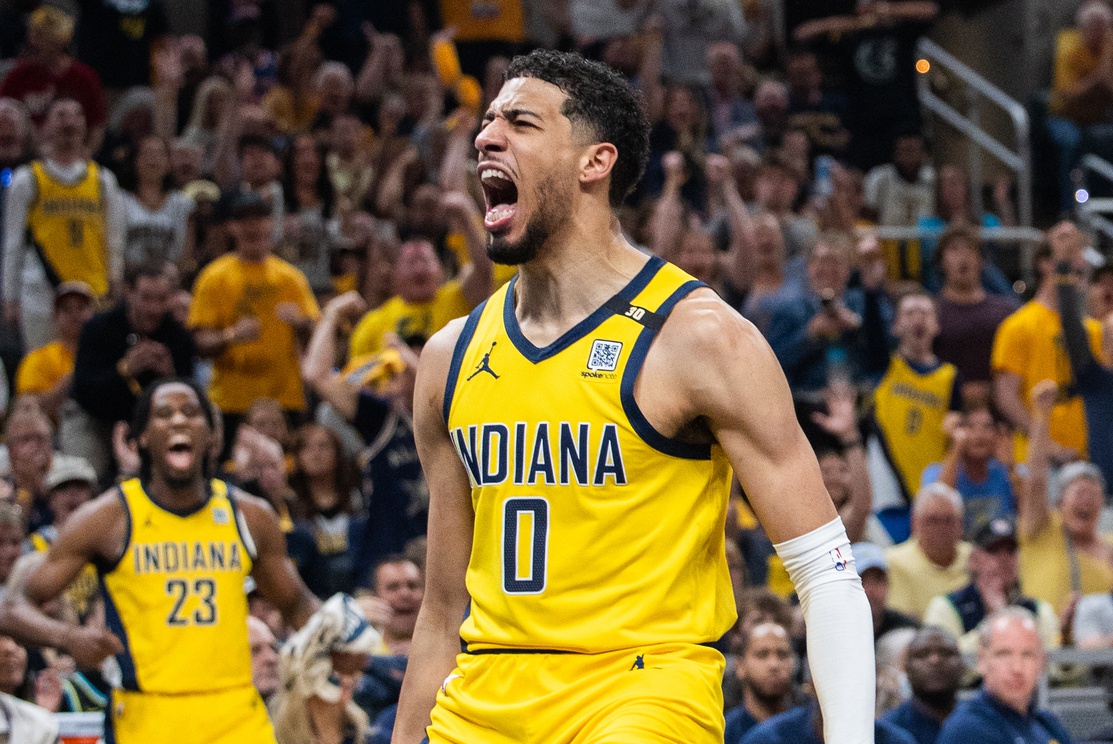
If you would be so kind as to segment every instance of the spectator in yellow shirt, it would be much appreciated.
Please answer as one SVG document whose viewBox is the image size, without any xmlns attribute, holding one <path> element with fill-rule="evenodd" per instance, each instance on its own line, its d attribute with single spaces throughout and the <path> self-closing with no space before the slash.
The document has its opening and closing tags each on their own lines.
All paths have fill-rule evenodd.
<svg viewBox="0 0 1113 744">
<path fill-rule="evenodd" d="M 432 242 L 423 238 L 414 238 L 403 243 L 394 265 L 393 278 L 395 296 L 366 314 L 354 329 L 350 342 L 350 358 L 376 353 L 384 348 L 384 335 L 391 331 L 408 343 L 419 338 L 422 343 L 451 320 L 466 315 L 492 292 L 493 268 L 486 252 L 480 213 L 473 199 L 463 192 L 449 192 L 443 196 L 441 204 L 448 214 L 451 226 L 465 235 L 471 262 L 463 267 L 458 278 L 446 282 L 444 268 L 437 256 Z"/>
<path fill-rule="evenodd" d="M 1051 603 L 1058 613 L 1063 613 L 1075 598 L 1084 594 L 1106 593 L 1113 590 L 1113 539 L 1098 532 L 1106 485 L 1100 471 L 1091 463 L 1075 462 L 1061 468 L 1056 476 L 1057 495 L 1052 509 L 1049 498 L 1050 464 L 1050 429 L 1057 387 L 1051 380 L 1038 383 L 1032 393 L 1033 409 L 1029 456 L 1029 488 L 1021 490 L 1018 506 L 1019 568 L 1021 589 L 1028 596 Z"/>
<path fill-rule="evenodd" d="M 1047 378 L 1058 384 L 1058 394 L 1050 417 L 1051 457 L 1060 464 L 1087 454 L 1087 428 L 1082 399 L 1071 392 L 1072 374 L 1062 337 L 1057 288 L 1056 264 L 1064 264 L 1064 273 L 1074 273 L 1084 280 L 1088 277 L 1089 267 L 1083 255 L 1086 238 L 1072 222 L 1062 221 L 1047 232 L 1047 243 L 1036 251 L 1034 261 L 1039 277 L 1039 285 L 1035 297 L 1006 318 L 996 331 L 991 358 L 995 404 L 1017 433 L 1016 462 L 1027 460 L 1025 436 L 1032 424 L 1029 402 L 1036 384 Z M 1085 320 L 1094 358 L 1102 358 L 1100 324 L 1091 318 Z"/>
<path fill-rule="evenodd" d="M 69 397 L 78 340 L 82 327 L 92 317 L 94 298 L 92 288 L 84 282 L 73 281 L 60 284 L 55 290 L 53 320 L 56 340 L 29 352 L 21 362 L 17 370 L 15 386 L 16 395 L 31 395 L 38 399 L 40 405 L 53 421 L 58 422 L 60 405 Z"/>
<path fill-rule="evenodd" d="M 888 606 L 921 620 L 932 598 L 961 588 L 969 582 L 968 563 L 973 546 L 961 540 L 963 529 L 963 503 L 960 493 L 942 483 L 933 483 L 922 489 L 915 498 L 912 513 L 912 534 L 908 540 L 887 550 L 890 586 Z"/>
<path fill-rule="evenodd" d="M 294 266 L 272 255 L 271 208 L 263 198 L 251 192 L 240 192 L 231 197 L 231 230 L 236 250 L 210 263 L 197 278 L 188 322 L 200 354 L 215 359 L 210 392 L 213 401 L 225 414 L 225 442 L 233 442 L 237 425 L 258 398 L 274 398 L 287 413 L 301 415 L 306 406 L 298 362 L 299 340 L 307 338 L 320 311 L 305 276 Z"/>
<path fill-rule="evenodd" d="M 1074 209 L 1073 193 L 1075 186 L 1070 174 L 1082 153 L 1083 132 L 1092 125 L 1105 123 L 1108 110 L 1113 103 L 1113 11 L 1101 0 L 1088 0 L 1079 7 L 1076 16 L 1076 28 L 1061 31 L 1056 41 L 1053 82 L 1049 103 L 1048 132 L 1056 151 L 1060 192 L 1060 206 L 1063 210 Z"/>
</svg>

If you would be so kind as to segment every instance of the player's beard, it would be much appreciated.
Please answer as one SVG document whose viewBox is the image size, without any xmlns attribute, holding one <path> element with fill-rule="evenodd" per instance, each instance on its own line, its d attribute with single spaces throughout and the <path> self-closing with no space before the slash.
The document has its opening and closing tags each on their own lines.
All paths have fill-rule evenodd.
<svg viewBox="0 0 1113 744">
<path fill-rule="evenodd" d="M 550 237 L 566 224 L 570 216 L 571 190 L 557 186 L 554 179 L 541 179 L 535 192 L 536 196 L 534 211 L 521 238 L 513 242 L 502 235 L 488 234 L 487 255 L 495 263 L 505 265 L 519 265 L 533 260 Z"/>
</svg>

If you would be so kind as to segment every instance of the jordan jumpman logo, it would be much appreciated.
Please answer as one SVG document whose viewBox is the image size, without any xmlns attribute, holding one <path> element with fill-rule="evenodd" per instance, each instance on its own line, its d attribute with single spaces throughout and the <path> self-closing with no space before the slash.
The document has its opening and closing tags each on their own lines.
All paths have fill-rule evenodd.
<svg viewBox="0 0 1113 744">
<path fill-rule="evenodd" d="M 499 375 L 490 367 L 490 359 L 493 349 L 497 342 L 492 342 L 491 349 L 483 356 L 481 361 L 477 366 L 475 370 L 465 381 L 469 381 L 481 372 L 488 372 L 494 379 L 499 379 Z"/>
</svg>

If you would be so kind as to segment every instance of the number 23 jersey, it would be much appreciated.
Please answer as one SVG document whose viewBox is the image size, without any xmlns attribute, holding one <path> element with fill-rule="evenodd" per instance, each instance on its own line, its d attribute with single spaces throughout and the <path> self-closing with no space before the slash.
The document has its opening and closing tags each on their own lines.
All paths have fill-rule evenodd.
<svg viewBox="0 0 1113 744">
<path fill-rule="evenodd" d="M 724 550 L 724 523 L 732 469 L 719 446 L 697 445 L 665 437 L 652 428 L 634 401 L 634 384 L 650 345 L 673 305 L 702 284 L 660 258 L 652 258 L 618 295 L 546 348 L 535 347 L 520 332 L 514 310 L 514 279 L 470 315 L 455 348 L 445 392 L 444 415 L 450 437 L 471 479 L 475 524 L 467 581 L 472 605 L 460 631 L 469 651 L 518 648 L 590 653 L 658 643 L 715 641 L 732 626 L 736 615 Z"/>
<path fill-rule="evenodd" d="M 117 564 L 98 566 L 105 604 L 106 626 L 122 640 L 125 650 L 118 657 L 124 689 L 149 693 L 174 694 L 209 692 L 251 685 L 250 650 L 247 635 L 247 600 L 244 582 L 251 570 L 254 550 L 225 482 L 210 480 L 210 498 L 195 511 L 181 514 L 166 510 L 151 500 L 137 478 L 120 483 L 120 493 L 128 513 L 129 535 L 125 550 Z"/>
</svg>

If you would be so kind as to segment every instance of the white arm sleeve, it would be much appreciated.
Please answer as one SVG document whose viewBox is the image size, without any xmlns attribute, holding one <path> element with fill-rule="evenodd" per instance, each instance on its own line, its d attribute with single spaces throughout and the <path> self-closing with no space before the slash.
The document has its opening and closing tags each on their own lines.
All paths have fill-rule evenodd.
<svg viewBox="0 0 1113 744">
<path fill-rule="evenodd" d="M 872 619 L 869 605 L 856 570 L 848 539 L 841 518 L 836 519 L 808 533 L 774 546 L 793 582 L 800 600 L 806 623 L 808 663 L 823 715 L 825 741 L 834 744 L 873 744 L 876 688 Z"/>
<path fill-rule="evenodd" d="M 15 301 L 20 299 L 20 289 L 23 278 L 23 268 L 27 214 L 35 195 L 34 177 L 28 165 L 14 171 L 12 182 L 5 199 L 5 212 L 3 219 L 2 251 L 3 255 L 3 282 L 2 295 L 4 301 Z"/>
</svg>

